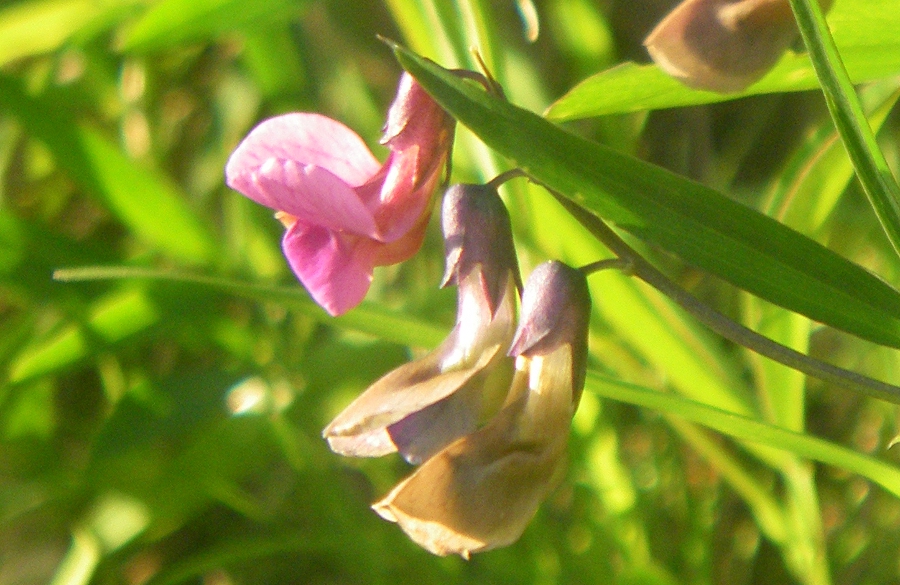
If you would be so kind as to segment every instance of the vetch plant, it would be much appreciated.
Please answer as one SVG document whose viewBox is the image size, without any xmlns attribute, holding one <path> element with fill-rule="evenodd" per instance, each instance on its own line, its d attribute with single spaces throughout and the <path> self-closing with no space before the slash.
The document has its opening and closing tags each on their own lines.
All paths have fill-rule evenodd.
<svg viewBox="0 0 900 585">
<path fill-rule="evenodd" d="M 0 336 L 5 347 L 0 388 L 0 461 L 10 461 L 0 482 L 5 575 L 58 583 L 113 581 L 348 582 L 417 580 L 423 583 L 560 582 L 852 585 L 897 582 L 900 532 L 896 410 L 900 335 L 897 190 L 888 165 L 897 157 L 900 0 L 838 1 L 824 18 L 818 0 L 789 0 L 800 30 L 767 75 L 738 93 L 695 90 L 654 65 L 620 61 L 650 29 L 637 3 L 572 0 L 534 3 L 542 37 L 533 48 L 517 37 L 514 3 L 471 1 L 340 3 L 250 2 L 235 12 L 228 3 L 164 0 L 124 11 L 97 3 L 20 0 L 0 10 L 0 53 L 1 251 Z M 525 277 L 545 260 L 557 259 L 586 273 L 601 266 L 621 268 L 587 279 L 593 297 L 587 374 L 568 446 L 565 439 L 580 382 L 559 349 L 520 346 L 528 311 L 518 318 L 516 286 L 498 278 L 493 294 L 460 254 L 441 294 L 423 288 L 442 282 L 443 254 L 421 256 L 390 278 L 391 290 L 332 320 L 310 295 L 336 314 L 360 298 L 382 253 L 438 223 L 411 205 L 384 206 L 390 176 L 411 176 L 398 159 L 423 161 L 421 181 L 436 177 L 428 209 L 443 195 L 442 182 L 481 182 L 507 168 L 521 168 L 529 179 L 502 188 Z M 305 113 L 270 135 L 238 174 L 272 212 L 211 181 L 255 123 L 293 101 L 309 112 L 355 111 L 365 119 L 385 119 L 370 108 L 398 64 L 372 40 L 385 30 L 403 37 L 397 58 L 433 102 L 464 126 L 452 171 L 432 175 L 425 152 L 397 138 L 373 158 L 375 138 Z M 723 22 L 763 39 L 785 22 L 784 1 L 705 2 Z M 263 276 L 284 263 L 275 211 L 306 246 L 295 258 L 305 282 L 248 282 L 243 267 Z M 265 382 L 279 408 L 239 413 L 226 405 L 230 390 L 247 378 Z M 685 150 L 708 156 L 709 165 L 691 179 L 643 161 L 642 153 Z M 715 55 L 738 68 L 707 74 L 739 81 L 776 54 L 758 50 Z M 477 67 L 476 46 L 511 100 L 459 76 L 456 67 Z M 710 132 L 656 133 L 655 110 L 670 118 L 703 116 Z M 393 107 L 391 120 L 418 121 L 415 94 Z M 483 230 L 471 215 L 459 214 L 455 233 Z M 499 203 L 484 185 L 450 190 Z M 340 415 L 325 442 L 321 429 L 361 392 L 366 398 Z M 755 99 L 679 113 L 684 105 L 720 104 L 751 93 Z M 398 454 L 364 461 L 332 454 L 327 444 L 348 455 Z M 393 231 L 405 211 L 423 222 Z M 559 323 L 530 330 L 567 331 Z"/>
<path fill-rule="evenodd" d="M 525 288 L 518 329 L 512 338 L 518 271 L 508 215 L 495 190 L 508 177 L 530 174 L 514 169 L 486 185 L 455 185 L 445 196 L 442 215 L 447 265 L 443 284 L 458 285 L 457 323 L 445 341 L 434 351 L 383 376 L 334 419 L 322 433 L 335 453 L 370 457 L 396 452 L 421 467 L 372 507 L 384 518 L 397 523 L 413 541 L 437 555 L 458 554 L 467 559 L 473 553 L 509 545 L 519 538 L 538 507 L 561 476 L 569 425 L 585 382 L 590 299 L 583 274 L 605 267 L 624 268 L 657 288 L 724 336 L 801 371 L 881 397 L 897 398 L 897 388 L 814 360 L 753 333 L 701 304 L 666 279 L 592 215 L 546 184 L 557 199 L 618 257 L 594 263 L 578 271 L 555 261 L 536 268 Z M 510 378 L 510 363 L 502 351 L 511 342 L 510 356 L 515 357 L 515 370 Z M 507 397 L 496 415 L 490 406 L 503 391 Z"/>
<path fill-rule="evenodd" d="M 453 121 L 408 74 L 402 75 L 396 98 L 389 111 L 382 141 L 391 151 L 385 163 L 380 165 L 359 136 L 339 122 L 315 113 L 291 113 L 266 120 L 253 129 L 231 155 L 225 170 L 227 184 L 258 203 L 274 209 L 287 230 L 281 246 L 291 268 L 317 303 L 334 316 L 345 312 L 363 300 L 372 280 L 374 267 L 398 263 L 411 257 L 421 246 L 431 209 L 432 197 L 448 158 L 453 136 Z"/>
<path fill-rule="evenodd" d="M 519 538 L 538 508 L 564 474 L 570 422 L 577 406 L 585 380 L 588 324 L 591 302 L 584 273 L 554 260 L 536 267 L 524 287 L 520 322 L 509 354 L 516 358 L 516 371 L 502 409 L 487 425 L 447 446 L 391 491 L 386 497 L 372 506 L 383 518 L 397 523 L 418 544 L 437 555 L 458 554 L 467 559 L 470 554 L 509 545 Z"/>
<path fill-rule="evenodd" d="M 454 185 L 444 197 L 442 219 L 446 252 L 445 283 L 458 285 L 458 322 L 444 343 L 423 358 L 403 365 L 380 379 L 336 417 L 323 433 L 334 452 L 354 456 L 378 456 L 397 451 L 420 468 L 372 507 L 384 518 L 399 524 L 412 540 L 436 555 L 458 554 L 466 558 L 472 553 L 509 545 L 519 538 L 543 500 L 562 475 L 571 418 L 577 406 L 585 380 L 590 299 L 584 274 L 559 262 L 547 262 L 534 270 L 523 291 L 522 314 L 514 337 L 512 328 L 519 277 L 509 217 L 495 186 L 518 171 L 512 171 L 485 185 Z M 497 395 L 506 400 L 495 415 L 490 407 Z M 483 413 L 493 416 L 485 426 L 477 428 Z"/>
</svg>

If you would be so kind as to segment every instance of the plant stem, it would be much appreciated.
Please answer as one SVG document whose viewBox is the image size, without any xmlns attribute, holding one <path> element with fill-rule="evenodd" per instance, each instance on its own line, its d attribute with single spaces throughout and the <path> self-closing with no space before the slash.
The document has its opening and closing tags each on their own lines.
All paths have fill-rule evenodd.
<svg viewBox="0 0 900 585">
<path fill-rule="evenodd" d="M 733 342 L 786 366 L 823 381 L 900 405 L 900 387 L 867 377 L 808 356 L 776 342 L 734 321 L 705 304 L 676 284 L 646 260 L 622 239 L 598 217 L 551 189 L 547 190 L 587 229 L 619 258 L 628 262 L 630 273 L 655 288 L 712 330 Z"/>
</svg>

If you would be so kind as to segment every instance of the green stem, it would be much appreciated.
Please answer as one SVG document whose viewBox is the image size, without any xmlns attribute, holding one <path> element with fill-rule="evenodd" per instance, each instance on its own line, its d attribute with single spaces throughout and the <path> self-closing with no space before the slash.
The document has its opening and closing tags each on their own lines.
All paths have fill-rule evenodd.
<svg viewBox="0 0 900 585">
<path fill-rule="evenodd" d="M 900 387 L 870 378 L 816 359 L 778 343 L 732 320 L 705 304 L 677 285 L 642 257 L 599 218 L 560 194 L 550 190 L 554 196 L 580 223 L 617 256 L 631 263 L 630 270 L 632 274 L 658 290 L 716 333 L 759 354 L 823 381 L 900 405 Z"/>
</svg>

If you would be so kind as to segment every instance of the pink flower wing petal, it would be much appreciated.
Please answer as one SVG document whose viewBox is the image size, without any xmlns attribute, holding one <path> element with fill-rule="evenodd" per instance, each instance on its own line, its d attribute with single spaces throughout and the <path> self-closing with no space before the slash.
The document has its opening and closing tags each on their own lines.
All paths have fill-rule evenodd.
<svg viewBox="0 0 900 585">
<path fill-rule="evenodd" d="M 354 307 L 362 301 L 371 283 L 373 267 L 372 260 L 374 242 L 368 239 L 340 234 L 319 226 L 305 226 L 299 222 L 286 232 L 282 244 L 284 253 L 291 268 L 316 302 L 334 316 L 341 314 Z"/>
<path fill-rule="evenodd" d="M 233 177 L 249 174 L 258 169 L 269 159 L 292 160 L 302 164 L 319 166 L 329 171 L 352 187 L 359 187 L 377 173 L 381 166 L 362 139 L 353 131 L 339 122 L 315 113 L 291 113 L 265 120 L 254 128 L 239 145 L 231 156 L 226 166 L 226 176 L 230 185 Z"/>
</svg>

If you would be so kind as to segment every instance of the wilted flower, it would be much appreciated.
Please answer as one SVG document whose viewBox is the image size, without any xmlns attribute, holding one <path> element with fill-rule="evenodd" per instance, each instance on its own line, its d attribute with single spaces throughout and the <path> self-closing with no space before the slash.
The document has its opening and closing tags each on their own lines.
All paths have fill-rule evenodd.
<svg viewBox="0 0 900 585">
<path fill-rule="evenodd" d="M 466 558 L 472 553 L 509 545 L 517 540 L 563 472 L 570 423 L 581 394 L 585 377 L 588 321 L 590 310 L 590 299 L 584 274 L 559 262 L 547 262 L 534 271 L 524 289 L 521 320 L 509 355 L 516 356 L 516 371 L 506 401 L 499 413 L 485 427 L 448 445 L 372 507 L 383 517 L 399 524 L 412 540 L 437 555 L 458 554 Z"/>
<path fill-rule="evenodd" d="M 443 343 L 425 357 L 403 365 L 377 381 L 330 423 L 323 433 L 334 452 L 354 456 L 378 456 L 398 450 L 411 463 L 420 463 L 457 438 L 475 430 L 485 402 L 490 402 L 495 387 L 501 393 L 508 384 L 513 364 L 504 354 L 513 336 L 518 272 L 508 213 L 493 186 L 457 185 L 450 188 L 444 198 L 442 216 L 447 262 L 444 284 L 458 285 L 458 309 L 456 325 Z"/>
<path fill-rule="evenodd" d="M 420 247 L 431 210 L 432 195 L 448 157 L 452 141 L 453 121 L 409 74 L 404 74 L 389 112 L 382 142 L 392 151 L 381 166 L 360 137 L 338 121 L 313 113 L 292 113 L 268 119 L 253 129 L 232 154 L 226 166 L 226 184 L 257 202 L 278 211 L 277 215 L 287 228 L 282 248 L 292 270 L 317 302 L 335 316 L 359 304 L 370 286 L 374 266 L 390 265 L 410 258 Z"/>
<path fill-rule="evenodd" d="M 797 28 L 788 0 L 686 0 L 680 4 L 649 34 L 644 43 L 654 61 L 666 72 L 691 87 L 720 92 L 740 91 L 761 78 L 772 68 L 797 36 Z M 826 10 L 831 6 L 832 0 L 820 0 L 820 5 Z"/>
</svg>

